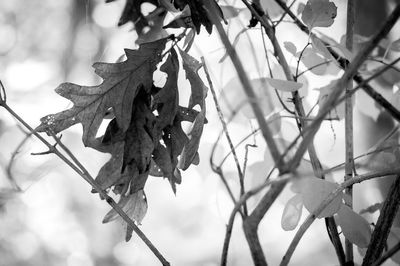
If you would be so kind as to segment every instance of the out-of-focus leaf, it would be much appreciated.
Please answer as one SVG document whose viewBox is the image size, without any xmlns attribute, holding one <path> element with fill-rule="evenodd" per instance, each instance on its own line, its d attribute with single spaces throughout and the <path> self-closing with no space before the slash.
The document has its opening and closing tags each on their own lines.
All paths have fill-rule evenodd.
<svg viewBox="0 0 400 266">
<path fill-rule="evenodd" d="M 310 28 L 317 27 L 328 27 L 332 25 L 337 15 L 337 9 L 336 5 L 328 0 L 308 0 L 306 5 L 303 10 L 301 18 L 306 25 Z"/>
<path fill-rule="evenodd" d="M 19 191 L 16 190 L 11 188 L 0 188 L 0 211 L 3 211 L 4 207 L 8 201 L 16 197 L 19 192 Z"/>
<path fill-rule="evenodd" d="M 297 50 L 297 48 L 292 42 L 286 41 L 285 40 L 284 45 L 285 49 L 293 55 L 296 56 Z"/>
<path fill-rule="evenodd" d="M 269 78 L 266 78 L 266 79 L 271 86 L 278 90 L 286 92 L 293 92 L 299 90 L 302 86 L 303 84 L 297 82 L 285 80 Z"/>
<path fill-rule="evenodd" d="M 265 78 L 252 79 L 251 82 L 254 91 L 256 95 L 256 99 L 248 99 L 241 84 L 239 79 L 235 77 L 228 82 L 224 87 L 223 90 L 225 98 L 222 102 L 224 111 L 227 109 L 231 111 L 238 111 L 246 117 L 250 119 L 255 117 L 249 101 L 257 101 L 262 110 L 265 116 L 269 115 L 273 112 L 275 108 L 279 108 L 281 106 L 279 100 L 269 84 Z"/>
<path fill-rule="evenodd" d="M 307 47 L 304 51 L 301 58 L 301 61 L 308 70 L 309 68 L 311 72 L 316 75 L 325 75 L 327 71 L 327 68 L 328 64 L 326 59 L 315 52 L 314 49 Z M 299 51 L 296 56 L 299 57 L 300 53 Z"/>
<path fill-rule="evenodd" d="M 389 234 L 387 241 L 387 245 L 388 251 L 400 242 L 400 228 L 398 227 L 392 227 Z M 400 250 L 393 255 L 391 256 L 391 260 L 392 260 L 397 263 L 400 264 Z"/>
<path fill-rule="evenodd" d="M 239 14 L 241 12 L 247 9 L 245 8 L 239 8 L 232 6 L 223 6 L 221 5 L 220 7 L 224 16 L 224 18 L 228 20 L 229 19 L 237 17 Z"/>
<path fill-rule="evenodd" d="M 320 92 L 318 105 L 322 107 L 325 103 L 330 94 L 335 87 L 336 85 L 336 80 L 333 80 L 327 85 L 319 89 Z M 343 119 L 345 115 L 345 104 L 343 101 L 330 111 L 329 117 L 334 118 Z M 354 103 L 354 96 L 353 98 L 353 105 Z"/>
<path fill-rule="evenodd" d="M 286 204 L 284 208 L 281 220 L 281 226 L 283 230 L 288 231 L 294 230 L 297 226 L 301 217 L 303 205 L 302 198 L 302 196 L 298 194 L 294 196 L 286 203 Z"/>
<path fill-rule="evenodd" d="M 337 220 L 340 226 L 345 237 L 352 243 L 356 245 L 361 248 L 367 247 L 370 241 L 371 235 L 371 229 L 368 223 L 363 217 L 356 213 L 343 203 L 338 213 Z"/>
<path fill-rule="evenodd" d="M 262 8 L 268 12 L 268 14 L 272 19 L 277 18 L 282 15 L 284 11 L 283 10 L 274 0 L 261 0 L 260 3 L 261 1 Z M 286 0 L 282 1 L 286 3 Z"/>
<path fill-rule="evenodd" d="M 189 51 L 194 41 L 195 37 L 195 32 L 192 28 L 188 33 L 189 34 L 186 34 L 184 42 L 184 47 L 185 47 L 184 51 L 187 52 Z"/>
<path fill-rule="evenodd" d="M 301 14 L 304 10 L 305 6 L 305 4 L 300 2 L 298 5 L 297 10 L 296 9 L 297 14 Z"/>
<path fill-rule="evenodd" d="M 104 79 L 103 83 L 97 86 L 81 86 L 70 83 L 62 83 L 56 90 L 57 93 L 73 102 L 74 106 L 67 110 L 55 114 L 49 115 L 41 119 L 41 125 L 36 129 L 40 132 L 44 132 L 50 128 L 56 134 L 78 123 L 82 123 L 83 127 L 83 141 L 85 145 L 95 148 L 98 144 L 95 137 L 105 115 L 109 108 L 112 108 L 119 128 L 123 131 L 126 131 L 130 125 L 131 117 L 131 112 L 133 101 L 140 87 L 147 91 L 151 90 L 153 83 L 153 73 L 161 59 L 161 53 L 165 46 L 167 39 L 163 39 L 158 41 L 141 45 L 138 50 L 124 50 L 127 56 L 127 60 L 123 62 L 114 64 L 104 63 L 94 63 L 95 72 Z"/>
<path fill-rule="evenodd" d="M 371 213 L 371 214 L 381 209 L 382 205 L 382 203 L 376 203 L 364 209 L 360 210 L 359 214 Z"/>
<path fill-rule="evenodd" d="M 314 35 L 311 35 L 311 39 L 313 47 L 322 55 L 328 60 L 333 58 L 331 54 L 327 48 L 322 42 L 321 40 Z"/>
<path fill-rule="evenodd" d="M 299 187 L 303 200 L 304 205 L 310 213 L 314 213 L 315 209 L 339 186 L 336 184 L 322 179 L 316 178 L 301 178 L 298 182 Z M 316 217 L 321 218 L 328 217 L 334 215 L 339 209 L 342 204 L 342 192 Z"/>
</svg>

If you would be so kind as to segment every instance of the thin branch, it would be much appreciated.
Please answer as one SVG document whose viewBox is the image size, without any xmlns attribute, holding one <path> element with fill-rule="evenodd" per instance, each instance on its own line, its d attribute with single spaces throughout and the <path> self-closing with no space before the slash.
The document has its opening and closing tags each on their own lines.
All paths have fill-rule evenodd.
<svg viewBox="0 0 400 266">
<path fill-rule="evenodd" d="M 46 140 L 35 130 L 28 124 L 11 108 L 7 104 L 4 100 L 3 95 L 0 101 L 0 106 L 4 108 L 28 130 L 36 137 L 54 153 L 58 157 L 71 168 L 77 173 L 87 182 L 92 186 L 94 190 L 100 194 L 106 201 L 122 218 L 144 242 L 163 265 L 170 265 L 169 263 L 152 243 L 141 230 L 137 227 L 135 223 L 121 208 L 100 186 L 86 170 L 83 166 L 79 167 L 73 163 L 66 157 L 62 153 Z M 73 155 L 72 159 L 73 158 L 77 159 Z"/>
<path fill-rule="evenodd" d="M 315 220 L 318 215 L 340 194 L 343 190 L 349 186 L 369 180 L 374 178 L 383 177 L 387 177 L 391 175 L 400 173 L 400 168 L 390 168 L 382 171 L 372 172 L 367 174 L 356 176 L 350 180 L 346 181 L 341 184 L 331 193 L 323 200 L 315 210 L 313 214 L 310 214 L 299 228 L 283 258 L 280 265 L 283 266 L 289 265 L 288 264 L 299 242 L 304 234 Z"/>
</svg>

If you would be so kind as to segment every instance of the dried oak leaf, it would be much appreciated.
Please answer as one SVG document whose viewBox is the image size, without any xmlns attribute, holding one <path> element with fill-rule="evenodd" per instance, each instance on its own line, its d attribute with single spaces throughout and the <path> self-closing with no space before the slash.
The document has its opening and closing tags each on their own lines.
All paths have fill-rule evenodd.
<svg viewBox="0 0 400 266">
<path fill-rule="evenodd" d="M 139 86 L 146 91 L 150 91 L 153 85 L 153 73 L 162 58 L 161 54 L 166 44 L 167 38 L 165 38 L 154 42 L 142 44 L 138 50 L 125 50 L 127 60 L 120 63 L 95 63 L 93 66 L 97 74 L 104 79 L 100 85 L 94 86 L 82 86 L 70 83 L 62 83 L 56 90 L 57 93 L 73 102 L 74 106 L 67 110 L 41 118 L 41 125 L 36 129 L 40 132 L 44 132 L 50 129 L 55 133 L 60 132 L 78 123 L 82 123 L 83 127 L 83 135 L 82 140 L 85 145 L 95 148 L 99 146 L 98 140 L 95 137 L 100 126 L 107 111 L 112 108 L 118 127 L 124 132 L 129 128 L 131 119 L 131 112 L 125 110 L 131 110 L 133 101 L 137 94 Z"/>
<path fill-rule="evenodd" d="M 190 139 L 188 143 L 184 147 L 181 156 L 179 164 L 179 169 L 185 170 L 192 164 L 196 156 L 197 151 L 199 147 L 200 140 L 202 133 L 205 120 L 206 107 L 205 102 L 205 98 L 207 95 L 208 88 L 204 84 L 198 74 L 198 70 L 200 69 L 201 65 L 198 61 L 189 55 L 185 51 L 180 50 L 180 54 L 182 58 L 183 63 L 183 67 L 186 73 L 186 78 L 190 81 L 192 93 L 189 102 L 189 110 L 198 105 L 200 106 L 201 110 L 197 115 L 193 123 L 192 128 L 189 134 Z"/>
</svg>

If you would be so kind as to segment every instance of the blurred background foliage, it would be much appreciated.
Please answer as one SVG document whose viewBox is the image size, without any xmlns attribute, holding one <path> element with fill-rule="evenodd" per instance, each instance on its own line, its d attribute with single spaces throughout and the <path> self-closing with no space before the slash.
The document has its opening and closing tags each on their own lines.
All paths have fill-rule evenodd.
<svg viewBox="0 0 400 266">
<path fill-rule="evenodd" d="M 100 222 L 109 209 L 108 205 L 90 192 L 91 188 L 58 159 L 51 155 L 32 156 L 31 152 L 44 152 L 44 146 L 27 135 L 8 114 L 0 110 L 0 266 L 28 266 L 49 265 L 54 266 L 159 265 L 158 261 L 135 235 L 130 242 L 125 243 L 123 226 L 117 222 L 104 225 Z M 54 88 L 65 81 L 88 85 L 100 83 L 99 79 L 92 70 L 91 64 L 98 61 L 115 62 L 121 58 L 124 48 L 135 49 L 137 36 L 131 23 L 116 27 L 125 1 L 119 0 L 106 4 L 101 0 L 14 0 L 0 2 L 0 77 L 7 90 L 8 102 L 26 121 L 35 127 L 44 115 L 66 109 L 71 103 L 54 93 Z M 149 209 L 141 227 L 146 234 L 173 265 L 218 265 L 227 221 L 233 206 L 217 175 L 213 174 L 209 165 L 210 153 L 221 127 L 211 100 L 208 96 L 207 121 L 200 150 L 200 165 L 183 173 L 183 180 L 175 197 L 165 179 L 150 177 L 146 187 Z M 229 60 L 224 60 L 225 52 L 216 35 L 209 36 L 203 29 L 190 53 L 197 57 L 205 54 L 216 87 L 222 92 L 220 98 L 227 118 L 236 110 L 241 110 L 228 127 L 236 144 L 257 127 L 247 106 L 240 109 L 244 96 Z M 250 18 L 249 13 L 240 11 L 238 19 L 229 24 L 229 33 L 232 39 L 240 34 L 236 47 L 246 61 L 245 67 L 252 79 L 262 77 L 268 74 L 259 29 L 252 29 L 239 34 Z M 282 208 L 293 193 L 287 188 L 260 225 L 259 232 L 269 260 L 272 266 L 279 262 L 295 232 L 284 232 L 279 225 Z M 302 240 L 301 251 L 295 253 L 292 265 L 331 265 L 335 257 L 322 221 L 318 221 Z M 329 167 L 341 162 L 345 147 L 335 144 L 343 142 L 343 122 L 334 122 L 322 129 L 316 140 L 322 161 Z M 249 151 L 246 187 L 250 188 L 264 181 L 265 173 L 272 165 L 261 136 L 256 135 L 248 139 L 247 144 L 258 144 Z M 63 142 L 72 150 L 94 176 L 108 156 L 83 147 L 80 139 L 81 129 L 79 125 L 63 133 Z M 251 260 L 238 218 L 235 225 L 229 256 L 229 265 L 250 265 Z M 307 75 L 300 81 L 306 85 L 302 93 L 314 102 L 319 93 L 309 89 L 321 84 L 327 85 L 338 74 L 333 72 L 326 76 Z M 295 25 L 285 24 L 277 32 L 279 40 L 304 43 L 306 36 L 295 31 Z M 228 182 L 236 193 L 239 189 L 235 165 L 230 156 L 223 167 Z M 345 5 L 336 1 L 338 5 L 338 18 L 328 33 L 336 33 L 335 39 L 339 40 L 345 20 Z M 276 126 L 286 140 L 294 139 L 296 130 L 292 119 L 283 119 Z M 360 186 L 364 193 L 359 193 L 364 202 L 356 207 L 361 208 L 377 201 L 375 188 L 368 190 Z M 187 100 L 189 87 L 184 75 L 180 75 L 181 101 Z M 215 157 L 217 162 L 221 161 L 230 149 L 223 143 L 217 146 Z M 269 0 L 263 0 L 263 5 L 273 7 L 272 15 L 279 17 L 281 11 Z M 237 149 L 242 161 L 246 150 L 243 145 Z M 282 74 L 276 66 L 276 77 Z M 161 77 L 154 77 L 155 83 Z M 249 205 L 254 206 L 255 198 Z"/>
</svg>

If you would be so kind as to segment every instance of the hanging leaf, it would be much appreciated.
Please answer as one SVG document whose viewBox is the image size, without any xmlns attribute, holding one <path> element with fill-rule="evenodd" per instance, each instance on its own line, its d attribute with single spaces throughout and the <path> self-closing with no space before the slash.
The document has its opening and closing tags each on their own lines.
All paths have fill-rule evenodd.
<svg viewBox="0 0 400 266">
<path fill-rule="evenodd" d="M 366 248 L 370 242 L 371 234 L 371 229 L 368 223 L 363 217 L 356 213 L 343 203 L 338 213 L 337 221 L 340 226 L 345 237 L 352 243 L 356 245 L 361 248 Z"/>
<path fill-rule="evenodd" d="M 321 179 L 317 178 L 301 178 L 298 184 L 305 208 L 312 214 L 319 206 L 338 186 L 337 184 Z M 317 218 L 321 218 L 333 216 L 340 208 L 342 201 L 343 193 L 341 193 L 319 214 L 318 214 Z"/>
<path fill-rule="evenodd" d="M 208 88 L 204 84 L 198 74 L 198 70 L 200 69 L 201 65 L 198 61 L 189 55 L 185 51 L 180 50 L 180 54 L 182 58 L 183 63 L 183 67 L 186 73 L 186 77 L 189 81 L 191 85 L 191 89 L 192 93 L 189 100 L 189 109 L 191 109 L 197 105 L 202 109 L 197 115 L 189 134 L 189 139 L 188 143 L 184 147 L 181 156 L 179 164 L 179 169 L 186 170 L 190 166 L 195 158 L 200 142 L 200 138 L 202 134 L 205 120 L 205 115 L 206 109 L 205 102 L 205 98 L 207 95 Z"/>
<path fill-rule="evenodd" d="M 304 85 L 302 84 L 297 82 L 285 80 L 269 78 L 266 78 L 266 79 L 271 86 L 278 90 L 286 92 L 293 92 L 298 90 Z"/>
<path fill-rule="evenodd" d="M 303 205 L 302 199 L 302 195 L 297 194 L 291 198 L 286 204 L 284 208 L 281 220 L 281 226 L 283 230 L 288 231 L 294 230 L 297 226 L 301 217 Z"/>
<path fill-rule="evenodd" d="M 301 18 L 306 25 L 310 28 L 317 27 L 328 27 L 332 25 L 337 15 L 337 9 L 336 5 L 328 0 L 308 0 L 306 5 L 303 10 Z"/>
<path fill-rule="evenodd" d="M 163 39 L 158 41 L 144 44 L 140 46 L 138 50 L 125 50 L 127 60 L 123 62 L 114 64 L 104 63 L 94 63 L 95 72 L 105 80 L 99 86 L 82 86 L 70 83 L 62 83 L 56 90 L 57 93 L 73 102 L 74 106 L 69 109 L 53 115 L 49 115 L 41 119 L 41 125 L 37 128 L 38 132 L 44 132 L 50 129 L 56 134 L 78 123 L 82 123 L 83 129 L 83 135 L 82 139 L 85 145 L 95 148 L 98 144 L 95 138 L 101 123 L 107 111 L 112 108 L 119 128 L 124 132 L 127 130 L 130 125 L 132 111 L 126 111 L 132 109 L 133 101 L 140 87 L 149 92 L 153 85 L 153 73 L 161 59 L 161 54 L 165 46 L 167 39 Z"/>
</svg>

